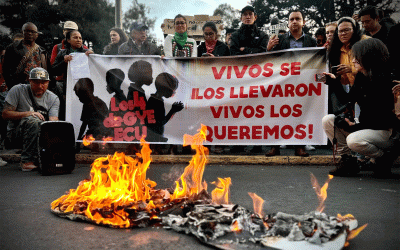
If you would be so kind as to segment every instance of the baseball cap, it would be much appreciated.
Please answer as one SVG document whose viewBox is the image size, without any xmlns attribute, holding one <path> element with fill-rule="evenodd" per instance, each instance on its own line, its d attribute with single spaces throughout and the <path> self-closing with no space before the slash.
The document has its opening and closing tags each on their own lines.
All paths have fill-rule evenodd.
<svg viewBox="0 0 400 250">
<path fill-rule="evenodd" d="M 78 26 L 75 22 L 71 21 L 66 21 L 64 24 L 64 29 L 77 30 L 78 30 Z"/>
<path fill-rule="evenodd" d="M 249 6 L 245 6 L 241 11 L 241 15 L 242 14 L 246 11 L 249 10 L 255 14 L 256 14 L 255 10 L 253 6 L 247 5 Z"/>
<path fill-rule="evenodd" d="M 134 22 L 130 27 L 130 31 L 135 30 L 141 31 L 142 30 L 148 30 L 148 28 L 144 23 L 138 22 Z"/>
<path fill-rule="evenodd" d="M 33 69 L 32 69 L 29 74 L 29 79 L 32 80 L 44 80 L 49 81 L 49 76 L 48 72 L 44 69 L 40 67 L 38 67 Z"/>
</svg>

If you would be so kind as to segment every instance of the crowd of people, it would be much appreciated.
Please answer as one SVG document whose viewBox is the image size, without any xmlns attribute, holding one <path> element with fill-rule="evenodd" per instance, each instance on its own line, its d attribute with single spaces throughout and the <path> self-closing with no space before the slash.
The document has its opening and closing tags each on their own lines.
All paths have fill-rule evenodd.
<svg viewBox="0 0 400 250">
<path fill-rule="evenodd" d="M 238 30 L 226 29 L 225 42 L 221 41 L 215 22 L 206 22 L 202 28 L 204 41 L 199 44 L 188 36 L 188 23 L 184 15 L 178 14 L 174 19 L 175 33 L 165 36 L 163 50 L 147 39 L 148 26 L 137 21 L 130 26 L 128 36 L 121 28 L 113 28 L 109 31 L 110 43 L 104 48 L 103 55 L 157 55 L 163 57 L 210 57 L 243 55 L 290 49 L 321 46 L 326 48 L 329 72 L 324 73 L 329 90 L 329 115 L 325 116 L 322 122 L 325 132 L 341 159 L 331 174 L 339 176 L 347 176 L 357 174 L 360 170 L 360 162 L 375 162 L 373 171 L 384 176 L 390 173 L 390 167 L 399 154 L 400 117 L 399 110 L 395 108 L 399 106 L 400 85 L 399 64 L 399 46 L 395 44 L 399 24 L 381 14 L 378 9 L 372 6 L 367 6 L 351 17 L 343 17 L 318 29 L 313 36 L 306 33 L 303 29 L 307 21 L 300 10 L 292 10 L 288 16 L 288 31 L 283 31 L 278 35 L 269 36 L 256 25 L 257 15 L 254 6 L 246 6 L 241 11 L 241 25 Z M 63 33 L 65 37 L 60 44 L 54 46 L 51 55 L 35 42 L 40 33 L 34 23 L 25 23 L 22 28 L 22 37 L 15 36 L 11 42 L 8 37 L 2 38 L 1 49 L 0 108 L 2 108 L 1 137 L 5 144 L 12 145 L 16 138 L 22 139 L 21 169 L 28 171 L 35 168 L 37 155 L 32 148 L 37 137 L 36 132 L 40 122 L 46 120 L 44 115 L 38 111 L 35 102 L 46 110 L 47 119 L 56 120 L 64 120 L 66 107 L 66 75 L 68 62 L 74 59 L 71 53 L 80 52 L 88 55 L 94 52 L 85 46 L 78 25 L 72 21 L 65 21 Z M 309 156 L 304 145 L 295 147 L 295 155 L 305 157 Z M 280 154 L 280 146 L 274 146 L 264 155 L 268 157 Z M 110 85 L 108 90 L 117 95 L 120 84 Z M 230 148 L 231 152 L 243 152 L 245 146 L 235 146 Z M 253 146 L 252 152 L 259 152 L 263 149 L 259 146 Z M 36 126 L 30 132 L 26 134 L 26 126 Z M 177 153 L 176 146 L 170 147 L 172 153 Z M 111 79 L 118 79 L 116 75 L 107 77 Z M 348 115 L 341 115 L 345 109 Z"/>
</svg>

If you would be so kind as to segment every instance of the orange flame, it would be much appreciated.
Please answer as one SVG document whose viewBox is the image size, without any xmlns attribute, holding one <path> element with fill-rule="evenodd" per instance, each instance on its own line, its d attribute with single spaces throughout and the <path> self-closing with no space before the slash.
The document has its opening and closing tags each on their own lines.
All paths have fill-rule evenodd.
<svg viewBox="0 0 400 250">
<path fill-rule="evenodd" d="M 349 232 L 349 233 L 346 240 L 345 247 L 349 246 L 349 242 L 348 241 L 353 239 L 358 236 L 358 234 L 366 228 L 368 224 L 364 224 L 364 225 L 360 227 Z"/>
<path fill-rule="evenodd" d="M 84 203 L 88 204 L 86 210 L 81 212 L 94 221 L 99 224 L 104 224 L 118 226 L 122 228 L 129 227 L 130 223 L 127 218 L 128 214 L 122 209 L 123 205 L 130 204 L 140 201 L 145 202 L 151 198 L 150 190 L 157 185 L 153 181 L 146 179 L 146 172 L 151 161 L 150 154 L 151 151 L 148 144 L 142 138 L 141 143 L 142 147 L 141 154 L 138 153 L 142 160 L 141 161 L 117 152 L 112 156 L 99 158 L 92 164 L 92 168 L 90 173 L 91 179 L 82 181 L 76 189 L 71 189 L 69 193 L 52 202 L 51 206 L 53 210 L 60 205 L 63 207 L 62 211 L 66 213 L 79 211 L 80 204 Z M 97 212 L 101 209 L 111 211 L 105 216 Z M 147 209 L 151 209 L 155 206 L 151 200 L 147 205 Z"/>
<path fill-rule="evenodd" d="M 216 188 L 212 191 L 211 196 L 212 194 L 212 202 L 216 204 L 230 204 L 230 191 L 231 179 L 229 176 L 228 178 L 222 179 L 223 178 L 218 178 L 218 182 L 212 182 L 212 184 L 216 185 Z"/>
<path fill-rule="evenodd" d="M 184 146 L 191 144 L 192 149 L 196 149 L 196 153 L 193 157 L 189 165 L 185 169 L 183 174 L 181 175 L 180 180 L 181 184 L 176 180 L 176 187 L 172 196 L 171 197 L 171 201 L 178 198 L 189 197 L 190 195 L 200 193 L 203 189 L 207 189 L 207 187 L 202 181 L 204 171 L 207 160 L 208 153 L 208 148 L 203 146 L 203 142 L 206 138 L 207 128 L 206 126 L 202 125 L 199 133 L 193 136 L 188 135 L 184 134 Z"/>
<path fill-rule="evenodd" d="M 231 231 L 234 232 L 239 232 L 243 230 L 241 229 L 237 220 L 235 220 L 231 225 Z"/>
<path fill-rule="evenodd" d="M 249 196 L 253 199 L 253 203 L 254 211 L 260 218 L 263 218 L 264 214 L 263 213 L 262 208 L 264 201 L 263 199 L 256 194 L 254 193 L 248 192 Z"/>
<path fill-rule="evenodd" d="M 325 207 L 324 203 L 327 197 L 327 189 L 330 181 L 333 177 L 333 175 L 328 175 L 328 178 L 325 183 L 321 188 L 315 176 L 311 173 L 311 182 L 314 189 L 318 197 L 319 202 L 319 206 L 317 207 L 316 211 L 322 212 L 323 211 Z"/>
<path fill-rule="evenodd" d="M 338 222 L 341 222 L 347 220 L 353 220 L 356 218 L 351 214 L 347 214 L 343 216 L 340 214 L 338 214 L 337 217 Z"/>
<path fill-rule="evenodd" d="M 83 139 L 83 145 L 85 146 L 89 146 L 95 139 L 92 135 L 85 135 Z"/>
<path fill-rule="evenodd" d="M 111 137 L 103 137 L 102 141 L 103 141 L 102 145 L 104 145 L 109 141 L 113 141 L 113 138 Z"/>
</svg>

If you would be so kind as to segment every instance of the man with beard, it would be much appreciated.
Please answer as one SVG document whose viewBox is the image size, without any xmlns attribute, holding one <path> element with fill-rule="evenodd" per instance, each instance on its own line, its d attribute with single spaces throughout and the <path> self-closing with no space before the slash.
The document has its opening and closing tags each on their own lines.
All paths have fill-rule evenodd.
<svg viewBox="0 0 400 250">
<path fill-rule="evenodd" d="M 284 35 L 274 36 L 268 41 L 267 48 L 268 51 L 275 50 L 273 51 L 294 48 L 317 47 L 317 41 L 309 35 L 303 32 L 303 28 L 305 24 L 304 17 L 303 13 L 297 10 L 294 11 L 289 14 L 289 22 L 288 26 L 290 31 Z M 305 151 L 305 146 L 295 146 L 295 155 L 305 157 L 310 155 Z M 266 154 L 267 157 L 270 156 L 280 155 L 280 146 L 273 146 Z"/>
<path fill-rule="evenodd" d="M 242 24 L 239 30 L 233 33 L 231 37 L 231 42 L 230 47 L 231 51 L 231 55 L 241 55 L 259 53 L 266 52 L 266 46 L 268 39 L 268 35 L 259 29 L 257 27 L 255 23 L 257 16 L 254 7 L 250 6 L 247 6 L 242 9 L 241 14 L 241 18 Z"/>
</svg>

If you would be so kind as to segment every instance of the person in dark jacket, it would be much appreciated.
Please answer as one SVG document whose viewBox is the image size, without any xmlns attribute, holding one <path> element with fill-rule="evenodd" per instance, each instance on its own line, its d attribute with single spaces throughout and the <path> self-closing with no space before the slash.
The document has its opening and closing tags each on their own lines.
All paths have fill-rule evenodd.
<svg viewBox="0 0 400 250">
<path fill-rule="evenodd" d="M 318 46 L 316 40 L 309 35 L 304 33 L 303 30 L 304 24 L 305 26 L 304 16 L 302 12 L 298 10 L 290 12 L 289 19 L 289 32 L 283 35 L 275 36 L 271 37 L 271 38 L 268 42 L 267 49 L 268 51 L 275 50 L 273 51 L 295 48 L 314 47 Z"/>
<path fill-rule="evenodd" d="M 376 165 L 374 172 L 379 176 L 387 176 L 390 172 L 391 165 L 397 157 L 399 151 L 398 149 L 389 153 L 386 150 L 391 148 L 392 141 L 390 139 L 393 129 L 398 127 L 398 120 L 393 112 L 394 104 L 394 100 L 392 92 L 392 88 L 394 84 L 391 80 L 389 62 L 389 53 L 387 48 L 380 39 L 371 38 L 357 42 L 352 47 L 353 62 L 358 73 L 357 73 L 354 84 L 347 97 L 350 103 L 358 103 L 361 111 L 359 117 L 358 122 L 352 121 L 346 118 L 344 123 L 335 123 L 335 115 L 331 114 L 324 117 L 322 121 L 323 129 L 333 144 L 333 138 L 337 139 L 338 154 L 342 156 L 338 166 L 329 173 L 336 176 L 348 176 L 357 174 L 360 170 L 356 162 L 356 158 L 352 157 L 350 150 L 375 159 Z M 340 81 L 332 73 L 325 73 L 327 76 L 327 84 L 332 85 L 341 85 Z"/>
<path fill-rule="evenodd" d="M 53 72 L 57 75 L 63 75 L 64 77 L 63 79 L 65 83 L 67 73 L 67 66 L 69 61 L 73 60 L 73 56 L 69 54 L 76 52 L 79 52 L 84 53 L 88 55 L 94 52 L 93 51 L 88 49 L 85 49 L 83 46 L 82 37 L 79 31 L 75 30 L 72 31 L 68 32 L 66 35 L 66 49 L 60 51 L 57 56 L 53 65 L 52 64 Z M 64 94 L 65 92 L 65 84 L 64 85 Z"/>
<path fill-rule="evenodd" d="M 41 67 L 47 70 L 51 74 L 49 70 L 50 66 L 50 60 L 49 56 L 43 47 L 39 46 L 35 42 L 39 34 L 38 30 L 35 24 L 28 22 L 23 25 L 22 30 L 24 39 L 15 41 L 6 48 L 3 61 L 3 76 L 8 89 L 11 89 L 13 86 L 21 83 L 25 83 L 29 84 L 28 76 L 30 71 L 34 68 Z"/>
<path fill-rule="evenodd" d="M 130 37 L 127 42 L 124 43 L 119 47 L 118 52 L 119 55 L 161 55 L 161 51 L 155 44 L 148 41 L 147 37 L 147 33 L 148 27 L 142 23 L 136 22 L 131 25 L 130 30 Z"/>
<path fill-rule="evenodd" d="M 104 55 L 118 55 L 118 50 L 120 46 L 121 45 L 127 41 L 128 41 L 128 37 L 122 29 L 115 27 L 110 30 L 110 35 L 111 43 L 105 46 L 103 52 Z"/>
<path fill-rule="evenodd" d="M 203 42 L 199 45 L 197 50 L 198 54 L 198 57 L 207 56 L 205 57 L 226 56 L 230 56 L 230 51 L 227 45 L 217 39 L 218 37 L 218 31 L 216 26 L 214 22 L 208 22 L 206 23 L 205 23 L 202 29 L 204 34 L 205 42 Z"/>
<path fill-rule="evenodd" d="M 289 32 L 283 35 L 275 36 L 271 37 L 268 42 L 267 49 L 268 51 L 275 50 L 273 51 L 279 50 L 295 48 L 314 47 L 318 46 L 316 40 L 309 35 L 303 32 L 303 28 L 305 24 L 304 20 L 304 16 L 301 11 L 295 10 L 290 13 L 289 18 Z M 305 157 L 310 156 L 305 150 L 305 145 L 299 145 L 295 147 L 295 155 Z M 280 155 L 280 146 L 273 146 L 266 154 L 267 157 L 271 156 Z"/>
<path fill-rule="evenodd" d="M 73 60 L 73 56 L 69 54 L 76 52 L 80 52 L 88 55 L 94 52 L 88 49 L 85 49 L 82 42 L 82 37 L 79 31 L 73 30 L 66 33 L 66 49 L 60 51 L 57 56 L 52 66 L 53 72 L 55 75 L 62 76 L 60 80 L 62 87 L 62 94 L 63 92 L 62 98 L 60 101 L 60 113 L 59 117 L 61 121 L 65 119 L 66 99 L 65 95 L 66 91 L 67 65 L 69 61 Z"/>
<path fill-rule="evenodd" d="M 259 29 L 257 27 L 255 23 L 257 16 L 254 7 L 250 6 L 245 6 L 241 11 L 241 18 L 242 24 L 239 30 L 233 33 L 231 37 L 231 42 L 230 47 L 231 55 L 242 55 L 258 53 L 266 52 L 266 46 L 268 39 L 268 35 Z"/>
</svg>

